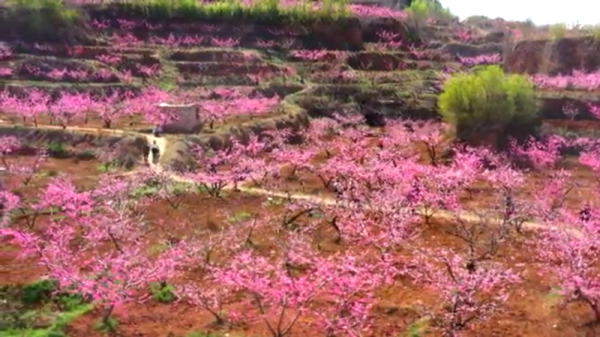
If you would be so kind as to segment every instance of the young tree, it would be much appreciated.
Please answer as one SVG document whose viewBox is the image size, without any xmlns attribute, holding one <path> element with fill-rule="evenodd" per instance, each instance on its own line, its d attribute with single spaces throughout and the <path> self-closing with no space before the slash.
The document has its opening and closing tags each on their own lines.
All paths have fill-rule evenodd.
<svg viewBox="0 0 600 337">
<path fill-rule="evenodd" d="M 17 114 L 21 116 L 24 122 L 27 120 L 31 119 L 36 127 L 38 126 L 38 120 L 39 116 L 49 112 L 49 106 L 51 103 L 51 97 L 47 94 L 37 89 L 32 89 L 27 91 L 23 97 L 14 99 L 9 102 L 12 104 L 7 107 L 12 108 Z"/>
<path fill-rule="evenodd" d="M 195 271 L 193 280 L 187 280 L 181 284 L 176 285 L 176 294 L 182 300 L 211 314 L 214 319 L 214 325 L 221 326 L 241 321 L 245 317 L 235 312 L 225 310 L 225 305 L 230 302 L 235 290 L 232 285 L 221 282 L 220 276 L 223 269 L 228 270 L 230 257 L 243 248 L 251 233 L 244 234 L 245 224 L 235 224 L 228 227 L 222 227 L 214 231 L 197 231 L 177 244 L 182 252 L 180 257 L 182 264 Z M 203 244 L 199 245 L 197 240 L 201 240 Z"/>
<path fill-rule="evenodd" d="M 89 95 L 81 94 L 76 94 L 62 93 L 59 98 L 51 103 L 48 107 L 49 112 L 51 117 L 51 121 L 57 121 L 62 127 L 64 130 L 74 120 L 82 116 L 82 115 L 92 103 L 92 100 Z"/>
<path fill-rule="evenodd" d="M 420 251 L 417 257 L 420 268 L 415 272 L 414 279 L 439 293 L 439 304 L 425 311 L 431 317 L 434 328 L 440 331 L 446 337 L 459 337 L 463 331 L 470 330 L 474 322 L 489 319 L 492 314 L 502 309 L 502 305 L 509 297 L 509 287 L 513 284 L 520 281 L 520 277 L 514 272 L 499 265 L 489 264 L 476 269 L 466 268 L 471 261 L 446 250 L 439 250 L 435 251 Z"/>
<path fill-rule="evenodd" d="M 107 128 L 111 128 L 113 123 L 117 118 L 127 116 L 132 114 L 132 110 L 135 106 L 131 101 L 133 97 L 133 93 L 126 93 L 122 95 L 119 92 L 115 91 L 104 95 L 101 100 L 95 101 L 90 110 L 94 111 L 98 113 L 103 122 L 103 127 Z"/>
<path fill-rule="evenodd" d="M 51 182 L 40 197 L 40 203 L 45 207 L 53 207 L 60 210 L 61 218 L 53 218 L 46 228 L 40 232 L 11 231 L 15 242 L 20 244 L 25 254 L 37 256 L 51 278 L 56 279 L 63 291 L 80 293 L 102 308 L 101 322 L 107 327 L 111 327 L 110 317 L 115 307 L 126 302 L 139 299 L 139 290 L 156 281 L 161 281 L 173 275 L 177 262 L 177 253 L 175 249 L 164 251 L 158 256 L 150 256 L 146 249 L 148 244 L 147 237 L 149 230 L 140 214 L 133 212 L 134 203 L 129 202 L 130 185 L 111 178 L 104 181 L 113 183 L 88 192 L 78 192 L 70 182 L 62 177 Z"/>
<path fill-rule="evenodd" d="M 511 144 L 511 152 L 516 156 L 525 160 L 536 169 L 541 170 L 554 168 L 561 158 L 561 151 L 567 141 L 559 136 L 551 136 L 541 141 L 537 141 L 531 137 L 524 145 L 519 145 L 513 140 Z"/>
<path fill-rule="evenodd" d="M 412 140 L 418 144 L 424 146 L 430 161 L 431 165 L 438 166 L 442 152 L 441 146 L 443 145 L 444 129 L 442 125 L 431 122 L 421 124 L 415 123 L 412 127 L 414 131 L 411 135 Z"/>
<path fill-rule="evenodd" d="M 232 139 L 230 145 L 223 149 L 215 150 L 210 149 L 204 146 L 196 146 L 194 150 L 196 155 L 196 166 L 192 173 L 187 174 L 187 177 L 201 185 L 212 196 L 219 197 L 224 189 L 229 186 L 237 188 L 238 183 L 244 181 L 253 176 L 261 176 L 265 167 L 263 161 L 258 156 L 264 147 L 264 144 L 260 142 L 256 136 L 251 136 L 248 142 L 245 144 L 236 139 Z"/>
<path fill-rule="evenodd" d="M 323 299 L 327 301 L 328 305 L 315 312 L 316 320 L 313 324 L 327 336 L 336 336 L 340 335 L 356 337 L 368 334 L 372 331 L 372 317 L 371 312 L 374 302 L 374 290 L 388 283 L 395 269 L 387 269 L 391 266 L 387 264 L 382 265 L 378 263 L 367 263 L 362 259 L 347 252 L 337 256 L 333 256 L 319 264 L 319 273 L 327 277 L 323 291 Z"/>
<path fill-rule="evenodd" d="M 163 91 L 155 87 L 149 87 L 144 89 L 140 94 L 133 98 L 130 98 L 127 102 L 129 107 L 129 113 L 131 114 L 138 113 L 142 115 L 145 121 L 151 124 L 161 126 L 171 121 L 175 120 L 178 117 L 172 113 L 160 108 L 159 103 L 168 103 L 173 99 L 173 95 L 169 92 Z"/>
<path fill-rule="evenodd" d="M 576 215 L 567 211 L 562 211 L 557 220 L 547 221 L 548 230 L 541 231 L 540 236 L 538 254 L 555 277 L 559 278 L 561 293 L 564 297 L 564 303 L 581 302 L 588 306 L 594 314 L 594 322 L 600 322 L 600 279 L 598 275 L 600 256 L 600 224 L 596 209 L 592 208 L 586 219 L 582 219 Z"/>
<path fill-rule="evenodd" d="M 303 272 L 299 274 L 293 270 L 283 261 L 271 261 L 251 251 L 246 251 L 239 254 L 230 261 L 228 267 L 217 271 L 217 279 L 222 283 L 235 289 L 244 291 L 249 297 L 248 301 L 254 313 L 254 317 L 260 318 L 264 323 L 273 337 L 283 337 L 289 335 L 300 317 L 309 313 L 317 295 L 321 293 L 326 281 L 320 273 Z"/>
</svg>

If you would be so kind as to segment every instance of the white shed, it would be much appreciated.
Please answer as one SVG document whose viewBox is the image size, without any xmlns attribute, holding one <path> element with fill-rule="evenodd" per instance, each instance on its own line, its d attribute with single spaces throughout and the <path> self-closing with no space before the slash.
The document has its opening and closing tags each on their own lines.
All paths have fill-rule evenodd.
<svg viewBox="0 0 600 337">
<path fill-rule="evenodd" d="M 169 114 L 176 116 L 175 120 L 168 122 L 162 126 L 162 132 L 167 133 L 186 133 L 191 134 L 200 132 L 202 128 L 202 121 L 200 117 L 200 108 L 198 104 L 177 104 L 159 103 L 159 108 Z"/>
</svg>

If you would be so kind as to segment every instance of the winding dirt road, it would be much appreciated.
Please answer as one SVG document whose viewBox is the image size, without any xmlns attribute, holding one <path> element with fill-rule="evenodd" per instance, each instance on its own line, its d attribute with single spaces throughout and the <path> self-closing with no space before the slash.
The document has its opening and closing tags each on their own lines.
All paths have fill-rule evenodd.
<svg viewBox="0 0 600 337">
<path fill-rule="evenodd" d="M 290 198 L 294 200 L 302 200 L 326 206 L 349 207 L 349 204 L 341 202 L 331 197 L 319 196 L 296 192 L 292 193 L 288 193 L 252 187 L 246 187 L 243 182 L 238 185 L 238 190 L 249 194 L 260 195 L 277 198 Z M 66 132 L 103 135 L 125 135 L 145 137 L 151 145 L 154 141 L 159 148 L 160 154 L 164 154 L 168 149 L 168 140 L 164 137 L 155 137 L 154 135 L 134 131 L 117 129 L 101 129 L 72 126 L 67 128 Z M 462 212 L 458 214 L 443 210 L 436 210 L 432 217 L 433 219 L 450 220 L 457 220 L 474 223 L 501 223 L 503 219 L 497 218 L 483 217 L 473 212 Z M 530 221 L 522 224 L 523 229 L 552 229 L 557 230 L 557 227 L 536 222 Z M 20 125 L 18 127 L 32 129 L 63 130 L 62 127 L 54 125 L 38 125 L 38 128 Z M 181 176 L 170 172 L 169 177 L 173 180 L 184 183 L 196 184 L 196 182 Z M 158 161 L 155 164 L 151 154 L 148 158 L 148 163 L 152 169 L 158 172 L 164 172 L 163 168 Z M 0 120 L 0 126 L 14 126 Z M 224 190 L 230 190 L 235 187 L 231 184 L 226 186 Z M 485 210 L 482 210 L 481 214 L 486 214 Z"/>
</svg>

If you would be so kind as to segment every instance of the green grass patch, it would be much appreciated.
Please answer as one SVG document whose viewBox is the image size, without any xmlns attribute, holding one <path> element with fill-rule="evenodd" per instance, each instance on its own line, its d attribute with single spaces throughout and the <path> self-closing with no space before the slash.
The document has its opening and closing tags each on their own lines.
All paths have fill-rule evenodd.
<svg viewBox="0 0 600 337">
<path fill-rule="evenodd" d="M 48 29 L 50 24 L 66 27 L 78 24 L 79 20 L 86 19 L 85 11 L 93 11 L 97 14 L 104 12 L 113 16 L 152 20 L 205 20 L 209 21 L 234 20 L 250 20 L 254 22 L 279 22 L 308 23 L 318 21 L 337 21 L 346 19 L 352 16 L 346 0 L 324 0 L 319 10 L 314 10 L 312 1 L 300 1 L 293 5 L 281 6 L 277 0 L 259 0 L 250 5 L 245 5 L 239 1 L 230 1 L 222 0 L 209 3 L 203 3 L 196 0 L 153 0 L 97 5 L 85 5 L 81 7 L 65 6 L 61 0 L 9 0 L 8 5 L 9 9 L 7 19 L 13 14 L 19 14 L 32 20 L 32 29 L 37 30 Z"/>
<path fill-rule="evenodd" d="M 7 314 L 3 318 L 0 328 L 0 336 L 23 336 L 32 337 L 65 336 L 63 329 L 76 318 L 86 313 L 92 309 L 93 305 L 86 302 L 83 296 L 58 291 L 58 282 L 46 279 L 19 286 L 8 286 L 0 289 L 0 298 L 5 299 L 0 305 L 0 312 Z"/>
<path fill-rule="evenodd" d="M 400 336 L 407 337 L 416 337 L 425 336 L 429 327 L 431 323 L 431 319 L 428 317 L 423 317 L 408 326 L 405 333 Z"/>
<path fill-rule="evenodd" d="M 85 314 L 93 309 L 93 305 L 87 304 L 67 312 L 57 313 L 51 325 L 47 328 L 33 329 L 10 329 L 4 331 L 0 330 L 0 336 L 7 337 L 58 337 L 67 336 L 62 330 L 75 319 Z"/>
<path fill-rule="evenodd" d="M 233 224 L 238 223 L 252 219 L 253 215 L 247 212 L 245 212 L 241 211 L 243 212 L 238 212 L 236 213 L 232 216 L 228 217 L 228 221 Z"/>
</svg>

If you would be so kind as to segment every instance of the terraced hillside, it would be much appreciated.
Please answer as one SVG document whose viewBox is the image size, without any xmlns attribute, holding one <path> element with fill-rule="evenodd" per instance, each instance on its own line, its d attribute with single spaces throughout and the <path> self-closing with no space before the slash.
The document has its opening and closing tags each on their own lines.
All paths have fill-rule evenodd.
<svg viewBox="0 0 600 337">
<path fill-rule="evenodd" d="M 67 44 L 37 40 L 26 35 L 13 35 L 6 38 L 0 65 L 3 87 L 9 95 L 26 96 L 33 90 L 51 94 L 55 98 L 64 93 L 83 93 L 107 97 L 116 92 L 142 96 L 143 101 L 167 101 L 171 103 L 203 103 L 205 114 L 211 115 L 210 108 L 220 105 L 231 95 L 237 96 L 234 102 L 229 100 L 229 117 L 213 116 L 220 121 L 215 128 L 205 128 L 200 137 L 205 141 L 216 134 L 227 134 L 230 127 L 261 129 L 282 123 L 305 124 L 306 116 L 318 117 L 343 112 L 347 113 L 373 111 L 389 116 L 422 119 L 436 118 L 436 98 L 444 71 L 451 72 L 465 68 L 457 56 L 461 50 L 458 45 L 458 52 L 447 52 L 444 45 L 464 38 L 466 27 L 446 25 L 428 26 L 418 36 L 407 23 L 400 20 L 401 12 L 371 12 L 361 9 L 372 17 L 346 20 L 344 24 L 323 22 L 307 24 L 235 22 L 193 23 L 155 22 L 137 19 L 114 18 L 106 14 L 92 13 L 87 34 Z M 466 54 L 500 51 L 500 45 L 473 38 L 473 45 L 466 46 Z M 147 120 L 140 124 L 129 119 L 128 123 L 117 121 L 112 124 L 137 129 L 150 127 Z M 143 88 L 157 88 L 151 96 L 143 92 Z M 110 103 L 116 110 L 120 100 L 115 97 Z M 96 125 L 86 118 L 86 126 Z M 73 126 L 82 123 L 70 121 Z"/>
<path fill-rule="evenodd" d="M 276 95 L 307 110 L 312 116 L 365 106 L 381 111 L 388 115 L 423 119 L 436 117 L 436 97 L 444 74 L 462 70 L 473 63 L 460 57 L 475 59 L 482 56 L 500 54 L 509 38 L 498 31 L 482 36 L 477 28 L 452 24 L 427 26 L 417 35 L 405 21 L 395 18 L 370 18 L 348 21 L 345 26 L 332 24 L 303 25 L 236 23 L 185 24 L 175 23 L 153 23 L 146 20 L 104 18 L 98 14 L 91 24 L 92 30 L 84 41 L 66 44 L 43 41 L 25 41 L 22 36 L 10 36 L 4 40 L 0 66 L 1 86 L 15 94 L 34 87 L 53 93 L 72 91 L 98 94 L 115 90 L 139 92 L 143 86 L 157 86 L 164 90 L 188 90 L 228 88 L 242 89 L 249 94 Z M 543 45 L 522 41 L 508 56 L 511 70 L 533 73 L 541 69 L 519 65 L 529 51 L 541 51 L 554 48 L 560 51 L 568 44 L 577 46 L 578 42 L 565 41 Z M 569 89 L 541 91 L 545 113 L 552 117 L 560 113 L 564 99 L 585 100 L 595 99 L 594 93 L 587 91 L 577 92 Z M 503 63 L 499 57 L 483 63 Z M 570 71 L 577 66 L 573 65 L 561 70 Z M 570 62 L 558 58 L 558 64 Z M 589 60 L 588 53 L 579 57 Z"/>
<path fill-rule="evenodd" d="M 600 116 L 599 43 L 590 36 L 535 40 L 524 39 L 512 23 L 481 18 L 460 23 L 445 12 L 427 7 L 427 18 L 415 10 L 404 12 L 332 2 L 317 3 L 156 1 L 97 6 L 71 0 L 66 7 L 49 0 L 40 8 L 24 5 L 5 8 L 0 21 L 0 161 L 3 167 L 0 195 L 0 313 L 0 336 L 202 336 L 206 337 L 385 336 L 596 336 L 599 328 L 600 210 L 598 120 Z M 502 65 L 507 72 L 526 73 L 535 87 L 545 128 L 526 141 L 501 150 L 455 142 L 445 122 L 439 122 L 438 101 L 446 79 L 475 73 L 470 69 L 482 65 Z M 508 95 L 485 97 L 486 105 L 499 106 Z M 483 141 L 497 141 L 493 125 Z M 511 134 L 522 125 L 515 123 L 501 131 Z M 150 130 L 163 125 L 165 134 Z"/>
<path fill-rule="evenodd" d="M 146 85 L 157 85 L 163 89 L 185 89 L 229 87 L 241 87 L 269 95 L 276 94 L 289 99 L 312 112 L 336 108 L 352 102 L 360 102 L 389 109 L 390 113 L 419 117 L 433 117 L 440 70 L 446 69 L 461 69 L 460 63 L 451 55 L 409 37 L 408 27 L 399 20 L 375 18 L 361 22 L 352 20 L 346 28 L 325 24 L 315 27 L 281 25 L 231 24 L 156 24 L 124 19 L 110 20 L 98 18 L 94 22 L 94 38 L 88 44 L 70 45 L 34 42 L 4 41 L 13 54 L 4 56 L 1 66 L 3 86 L 13 93 L 28 88 L 39 88 L 56 93 L 71 90 L 99 93 L 115 89 L 135 91 Z M 428 27 L 438 43 L 445 43 L 452 39 L 451 26 Z"/>
</svg>

